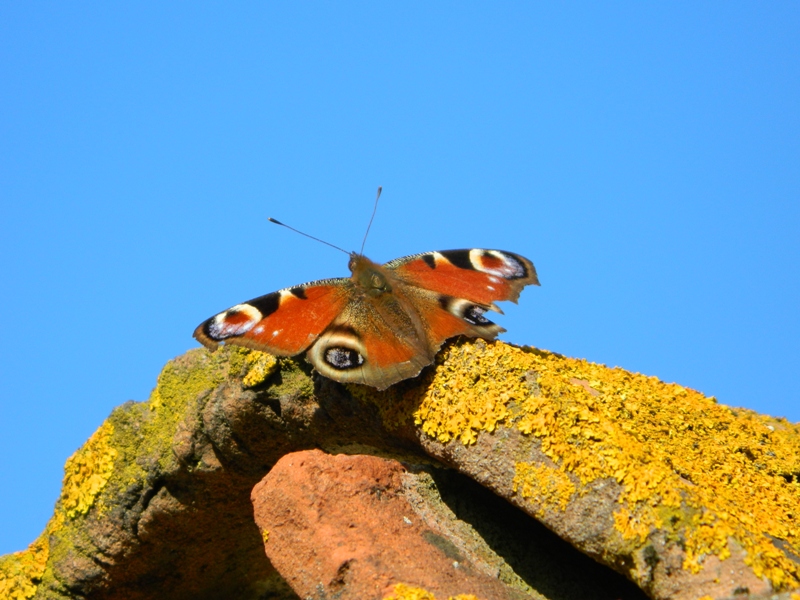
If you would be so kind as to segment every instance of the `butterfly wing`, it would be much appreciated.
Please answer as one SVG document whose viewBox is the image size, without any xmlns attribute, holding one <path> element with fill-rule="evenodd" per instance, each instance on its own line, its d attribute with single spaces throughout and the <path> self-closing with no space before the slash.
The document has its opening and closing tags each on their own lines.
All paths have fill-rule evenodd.
<svg viewBox="0 0 800 600">
<path fill-rule="evenodd" d="M 382 390 L 397 382 L 417 375 L 422 369 L 433 361 L 433 356 L 414 322 L 413 313 L 406 312 L 394 296 L 390 296 L 374 302 L 364 297 L 355 297 L 323 333 L 307 352 L 307 358 L 322 375 L 337 381 L 358 383 L 372 386 Z"/>
<path fill-rule="evenodd" d="M 492 339 L 504 329 L 482 316 L 488 310 L 498 310 L 494 300 L 516 300 L 523 286 L 538 282 L 533 264 L 522 256 L 495 250 L 461 250 L 428 253 L 401 258 L 380 266 L 362 257 L 357 257 L 352 267 L 355 281 L 368 280 L 374 275 L 387 281 L 390 292 L 377 294 L 357 294 L 308 351 L 308 358 L 320 373 L 334 380 L 361 383 L 384 389 L 397 382 L 414 376 L 431 363 L 444 340 L 460 335 Z"/>
<path fill-rule="evenodd" d="M 295 355 L 307 349 L 342 311 L 352 294 L 353 284 L 350 279 L 336 278 L 307 283 L 268 294 L 230 308 L 201 323 L 194 332 L 194 337 L 205 346 L 213 350 L 222 342 L 243 346 L 281 356 Z"/>
<path fill-rule="evenodd" d="M 517 254 L 499 250 L 475 249 L 463 249 L 423 253 L 393 260 L 382 266 L 404 283 L 436 292 L 451 298 L 461 299 L 494 310 L 498 310 L 493 302 L 501 300 L 516 302 L 522 289 L 528 285 L 539 285 L 537 274 L 532 262 Z"/>
<path fill-rule="evenodd" d="M 493 302 L 503 300 L 516 302 L 522 289 L 529 284 L 540 285 L 535 268 L 529 260 L 519 255 L 500 250 L 467 249 L 423 253 L 393 260 L 383 266 L 399 284 L 395 284 L 399 292 L 417 298 L 413 303 L 420 311 L 431 347 L 438 349 L 446 339 L 459 335 L 492 339 L 505 330 L 483 316 L 487 310 L 502 312 Z"/>
<path fill-rule="evenodd" d="M 380 267 L 362 256 L 354 256 L 353 278 L 323 280 L 281 290 L 235 306 L 205 321 L 194 332 L 199 342 L 213 349 L 222 341 L 284 356 L 297 354 L 307 349 L 307 358 L 321 374 L 337 381 L 362 383 L 382 390 L 397 382 L 414 376 L 433 361 L 436 353 L 446 339 L 459 335 L 491 339 L 505 330 L 482 316 L 488 310 L 500 311 L 493 303 L 497 300 L 516 301 L 523 286 L 539 283 L 532 263 L 523 257 L 503 251 L 474 249 L 433 252 L 399 258 Z M 389 283 L 388 291 L 375 294 L 363 282 L 375 275 Z"/>
<path fill-rule="evenodd" d="M 351 279 L 329 279 L 284 289 L 235 306 L 208 319 L 196 328 L 194 336 L 199 342 L 213 350 L 222 342 L 248 347 L 281 356 L 295 355 L 308 349 L 307 357 L 318 372 L 336 381 L 360 383 L 383 389 L 396 382 L 416 375 L 425 366 L 432 362 L 433 356 L 418 333 L 419 325 L 390 294 L 379 301 L 372 301 L 357 291 Z"/>
</svg>

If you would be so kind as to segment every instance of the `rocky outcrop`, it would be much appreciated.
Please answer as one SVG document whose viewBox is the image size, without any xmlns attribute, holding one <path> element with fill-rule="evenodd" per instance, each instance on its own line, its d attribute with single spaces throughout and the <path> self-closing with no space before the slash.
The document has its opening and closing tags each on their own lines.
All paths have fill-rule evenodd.
<svg viewBox="0 0 800 600">
<path fill-rule="evenodd" d="M 441 352 L 434 367 L 383 392 L 313 377 L 305 363 L 234 348 L 192 351 L 167 364 L 149 401 L 121 405 L 66 465 L 63 492 L 44 534 L 26 551 L 0 558 L 0 598 L 298 598 L 598 598 L 795 598 L 800 582 L 800 431 L 796 424 L 721 405 L 697 392 L 652 378 L 540 351 L 480 341 L 452 343 Z"/>
</svg>

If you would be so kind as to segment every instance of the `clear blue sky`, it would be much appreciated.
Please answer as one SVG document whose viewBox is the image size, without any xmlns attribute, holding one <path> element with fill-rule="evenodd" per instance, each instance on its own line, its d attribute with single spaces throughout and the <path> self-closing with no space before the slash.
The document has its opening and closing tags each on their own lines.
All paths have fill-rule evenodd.
<svg viewBox="0 0 800 600">
<path fill-rule="evenodd" d="M 379 262 L 426 250 L 477 247 L 509 249 L 531 258 L 539 271 L 543 287 L 524 291 L 519 306 L 506 305 L 504 339 L 645 373 L 697 389 L 726 403 L 800 421 L 800 317 L 800 4 L 788 2 L 441 3 L 76 3 L 4 2 L 0 8 L 0 307 L 6 332 L 0 360 L 0 553 L 22 549 L 42 531 L 59 492 L 63 463 L 121 402 L 146 399 L 164 362 L 196 345 L 190 334 L 200 321 L 235 303 L 306 280 L 347 275 L 346 256 L 266 223 L 270 215 L 348 249 L 358 249 L 379 184 L 385 191 L 366 251 Z"/>
</svg>

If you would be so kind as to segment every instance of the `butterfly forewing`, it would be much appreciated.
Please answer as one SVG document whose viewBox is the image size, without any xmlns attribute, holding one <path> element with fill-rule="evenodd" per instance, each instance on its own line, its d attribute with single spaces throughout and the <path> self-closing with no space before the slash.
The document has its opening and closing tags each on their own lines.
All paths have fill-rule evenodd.
<svg viewBox="0 0 800 600">
<path fill-rule="evenodd" d="M 493 307 L 493 301 L 506 300 L 516 302 L 520 292 L 526 285 L 539 284 L 535 268 L 529 260 L 519 255 L 504 251 L 480 249 L 466 249 L 431 252 L 396 259 L 383 265 L 406 283 L 444 294 L 451 297 L 464 299 L 486 306 Z"/>
<path fill-rule="evenodd" d="M 308 348 L 340 313 L 352 295 L 352 282 L 344 277 L 312 282 L 274 292 L 235 306 L 205 321 L 195 330 L 194 337 L 213 350 L 221 341 L 268 352 L 281 356 L 295 355 Z"/>
</svg>

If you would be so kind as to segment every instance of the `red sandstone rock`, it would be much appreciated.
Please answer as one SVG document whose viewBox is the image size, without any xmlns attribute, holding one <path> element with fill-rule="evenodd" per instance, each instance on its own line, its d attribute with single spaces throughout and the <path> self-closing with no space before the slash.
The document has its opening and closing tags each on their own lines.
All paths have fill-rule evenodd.
<svg viewBox="0 0 800 600">
<path fill-rule="evenodd" d="M 488 599 L 531 598 L 500 583 L 488 566 L 465 556 L 443 528 L 434 531 L 429 514 L 420 514 L 410 501 L 404 484 L 405 470 L 399 462 L 371 456 L 329 455 L 317 450 L 293 453 L 282 458 L 252 492 L 256 522 L 266 538 L 265 547 L 269 559 L 300 597 L 364 600 L 385 598 L 398 582 L 421 587 L 441 598 L 465 593 Z"/>
</svg>

